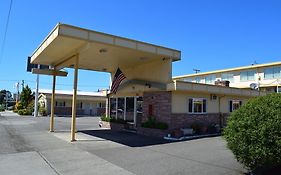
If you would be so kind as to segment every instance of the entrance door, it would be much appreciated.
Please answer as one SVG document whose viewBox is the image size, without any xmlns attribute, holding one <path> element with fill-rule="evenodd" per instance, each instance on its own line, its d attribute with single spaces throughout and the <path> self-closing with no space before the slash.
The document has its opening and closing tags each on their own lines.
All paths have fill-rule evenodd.
<svg viewBox="0 0 281 175">
<path fill-rule="evenodd" d="M 142 113 L 142 97 L 120 97 L 116 98 L 110 98 L 110 117 L 114 118 L 118 119 L 117 118 L 126 120 L 129 123 L 127 124 L 131 124 L 133 128 L 136 128 L 137 125 L 140 121 Z"/>
</svg>

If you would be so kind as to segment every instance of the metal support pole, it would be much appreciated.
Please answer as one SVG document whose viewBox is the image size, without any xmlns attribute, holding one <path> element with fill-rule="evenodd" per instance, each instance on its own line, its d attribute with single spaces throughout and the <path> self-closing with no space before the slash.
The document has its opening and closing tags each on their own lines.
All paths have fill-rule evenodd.
<svg viewBox="0 0 281 175">
<path fill-rule="evenodd" d="M 72 115 L 71 132 L 71 141 L 76 141 L 75 137 L 76 127 L 76 105 L 77 89 L 78 73 L 79 56 L 80 55 L 76 55 L 74 67 L 75 71 L 74 69 L 74 81 L 73 92 L 72 109 Z"/>
<path fill-rule="evenodd" d="M 136 124 L 137 120 L 136 122 L 137 114 L 137 97 L 134 97 L 134 126 L 136 129 Z"/>
<path fill-rule="evenodd" d="M 126 119 L 126 97 L 124 97 L 124 106 L 123 115 L 125 121 Z"/>
<path fill-rule="evenodd" d="M 50 124 L 50 132 L 54 132 L 54 116 L 55 100 L 55 93 L 56 79 L 56 75 L 53 75 L 53 83 L 52 92 L 51 105 L 51 109 Z"/>
<path fill-rule="evenodd" d="M 36 89 L 35 96 L 34 111 L 34 117 L 38 117 L 38 95 L 39 91 L 38 93 L 39 89 L 39 74 L 35 75 L 37 76 L 36 81 Z M 38 65 L 38 69 L 40 69 L 40 65 Z"/>
<path fill-rule="evenodd" d="M 118 116 L 118 98 L 116 96 L 116 110 L 115 117 L 117 120 Z"/>
<path fill-rule="evenodd" d="M 106 94 L 106 97 L 108 97 L 106 98 L 106 117 L 109 117 L 109 97 L 108 94 Z M 107 93 L 107 92 L 106 92 Z"/>
</svg>

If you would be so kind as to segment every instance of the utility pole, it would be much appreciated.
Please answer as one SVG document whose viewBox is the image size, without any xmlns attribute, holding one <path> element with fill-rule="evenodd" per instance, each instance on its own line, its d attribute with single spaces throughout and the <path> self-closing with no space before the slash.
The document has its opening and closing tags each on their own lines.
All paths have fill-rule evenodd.
<svg viewBox="0 0 281 175">
<path fill-rule="evenodd" d="M 37 76 L 36 81 L 36 87 L 35 96 L 34 111 L 34 117 L 38 117 L 38 95 L 39 91 L 38 93 L 39 89 L 39 74 L 35 75 Z M 38 69 L 40 69 L 40 65 L 38 63 Z"/>
<path fill-rule="evenodd" d="M 19 98 L 19 84 L 21 83 L 17 82 L 15 85 L 16 89 L 16 94 L 17 92 L 16 97 L 16 104 L 18 102 Z"/>
<path fill-rule="evenodd" d="M 6 100 L 6 110 L 8 110 L 8 91 L 6 89 L 6 96 L 5 94 Z"/>
</svg>

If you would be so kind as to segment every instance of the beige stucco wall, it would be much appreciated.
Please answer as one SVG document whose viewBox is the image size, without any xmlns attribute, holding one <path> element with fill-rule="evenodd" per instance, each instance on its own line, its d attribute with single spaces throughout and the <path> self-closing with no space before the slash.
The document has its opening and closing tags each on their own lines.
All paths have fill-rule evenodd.
<svg viewBox="0 0 281 175">
<path fill-rule="evenodd" d="M 217 100 L 211 100 L 210 98 L 210 94 L 198 93 L 193 92 L 173 91 L 172 94 L 172 113 L 188 113 L 188 99 L 191 98 L 205 98 L 207 101 L 207 113 L 217 113 L 221 112 L 224 113 L 228 113 L 229 111 L 229 101 L 232 100 L 241 100 L 243 105 L 245 103 L 246 103 L 248 99 L 247 97 L 237 96 L 217 95 Z M 219 98 L 221 98 L 220 103 L 220 109 L 219 106 Z"/>
<path fill-rule="evenodd" d="M 160 59 L 162 60 L 158 60 L 151 62 L 149 62 L 145 64 L 137 65 L 133 67 L 127 68 L 129 69 L 124 69 L 120 68 L 121 70 L 125 75 L 128 80 L 138 79 L 141 80 L 145 80 L 155 82 L 166 83 L 171 82 L 172 74 L 172 64 L 171 59 L 163 59 L 165 60 Z M 112 74 L 112 80 L 115 74 Z"/>
<path fill-rule="evenodd" d="M 77 103 L 77 107 L 81 108 L 80 107 L 80 106 L 81 101 L 83 106 L 82 109 L 84 109 L 86 114 L 90 114 L 90 111 L 91 109 L 94 114 L 99 106 L 99 103 L 103 103 L 103 107 L 104 105 L 105 107 L 106 99 L 105 97 L 94 97 L 78 96 Z M 56 95 L 55 101 L 58 102 L 65 102 L 65 107 L 71 107 L 72 105 L 72 96 L 66 95 Z M 49 113 L 51 109 L 51 95 L 49 94 L 45 95 L 41 94 L 39 98 L 39 104 L 43 104 L 44 102 L 46 105 L 45 107 Z"/>
<path fill-rule="evenodd" d="M 241 70 L 235 71 L 231 71 L 226 73 L 230 73 L 234 74 L 234 78 L 233 76 L 234 81 L 232 82 L 230 82 L 230 87 L 245 88 L 250 88 L 250 84 L 253 83 L 258 83 L 259 80 L 259 82 L 261 87 L 276 86 L 278 86 L 277 85 L 276 81 L 279 79 L 265 79 L 264 76 L 264 69 L 266 68 L 253 68 L 255 69 L 250 69 L 239 71 Z M 241 81 L 240 78 L 240 73 L 246 71 L 255 71 L 255 79 L 250 81 Z M 222 73 L 213 73 L 215 74 L 211 74 L 196 76 L 196 75 L 186 78 L 180 78 L 181 80 L 188 79 L 192 78 L 194 83 L 195 76 L 200 78 L 200 83 L 205 83 L 205 77 L 209 75 L 215 75 L 217 79 L 221 79 L 221 77 Z M 269 68 L 277 67 L 281 67 L 279 66 L 272 66 Z M 281 82 L 281 79 L 278 80 Z M 259 79 L 260 77 L 260 81 Z"/>
</svg>

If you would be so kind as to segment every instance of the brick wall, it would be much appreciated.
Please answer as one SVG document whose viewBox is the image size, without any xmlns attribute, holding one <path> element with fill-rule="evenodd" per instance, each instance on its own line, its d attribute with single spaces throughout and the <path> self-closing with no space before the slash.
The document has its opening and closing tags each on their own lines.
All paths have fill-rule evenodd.
<svg viewBox="0 0 281 175">
<path fill-rule="evenodd" d="M 163 91 L 158 91 L 160 92 L 144 92 L 143 97 L 143 113 L 142 117 L 141 122 L 145 122 L 148 118 L 150 112 L 159 121 L 167 123 L 169 126 L 169 130 L 173 130 L 175 129 L 189 127 L 194 123 L 199 123 L 204 125 L 217 124 L 224 126 L 226 125 L 226 121 L 229 114 L 210 113 L 204 114 L 192 114 L 184 113 L 176 114 L 171 112 L 172 104 L 171 100 L 172 98 L 172 92 Z M 152 106 L 152 111 L 151 110 L 149 106 Z"/>
<path fill-rule="evenodd" d="M 72 113 L 72 108 L 70 107 L 55 107 L 54 111 L 55 115 L 71 115 Z M 79 108 L 76 109 L 76 114 L 79 115 L 84 115 L 84 110 Z"/>
<path fill-rule="evenodd" d="M 171 92 L 163 91 L 165 92 L 160 91 L 158 92 L 144 92 L 143 97 L 143 116 L 141 121 L 143 122 L 147 121 L 150 111 L 152 114 L 152 116 L 156 117 L 156 120 L 159 121 L 164 122 L 168 124 L 171 122 Z"/>
<path fill-rule="evenodd" d="M 171 118 L 172 118 L 170 125 L 169 124 L 170 129 L 184 128 L 188 128 L 189 127 L 193 124 L 195 123 L 205 125 L 207 126 L 211 124 L 218 124 L 224 126 L 226 125 L 226 120 L 228 116 L 228 114 L 221 114 L 221 115 L 217 113 L 210 113 L 206 114 L 171 114 Z"/>
</svg>

